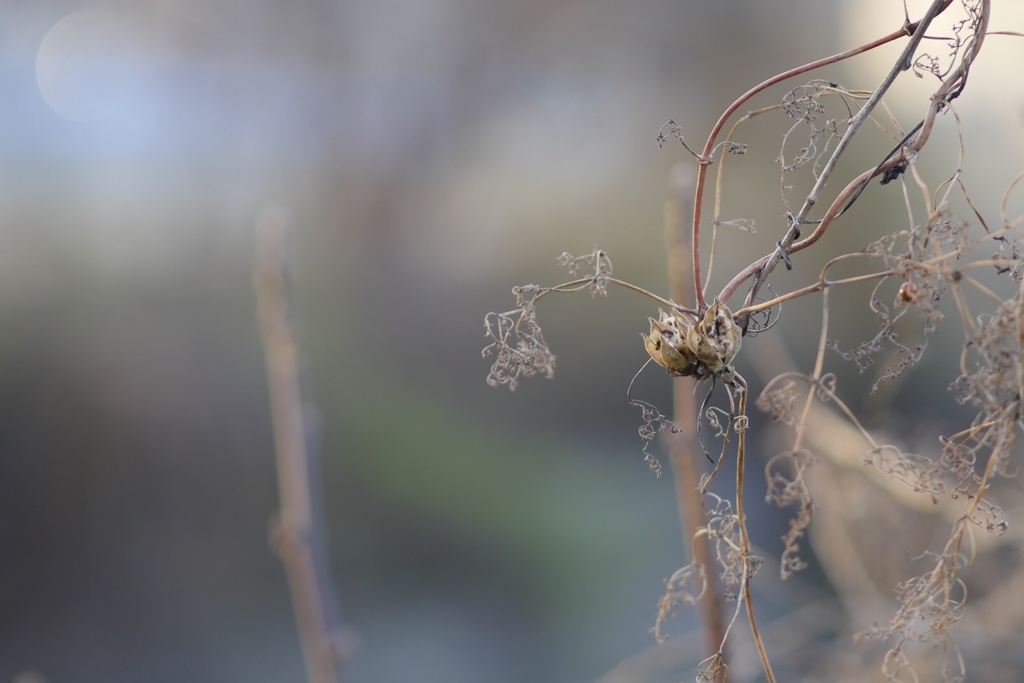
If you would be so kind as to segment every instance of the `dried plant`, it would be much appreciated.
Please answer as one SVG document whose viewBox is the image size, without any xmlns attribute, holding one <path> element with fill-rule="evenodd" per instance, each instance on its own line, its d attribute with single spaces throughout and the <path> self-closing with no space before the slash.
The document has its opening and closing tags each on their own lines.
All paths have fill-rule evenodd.
<svg viewBox="0 0 1024 683">
<path fill-rule="evenodd" d="M 953 102 L 968 89 L 968 78 L 988 35 L 991 0 L 959 0 L 960 18 L 939 31 L 935 20 L 954 4 L 952 0 L 933 0 L 920 19 L 866 45 L 778 74 L 741 95 L 720 117 L 700 152 L 692 150 L 674 120 L 659 131 L 658 144 L 677 139 L 696 160 L 695 196 L 688 234 L 688 264 L 672 257 L 681 245 L 669 239 L 671 296 L 667 299 L 614 276 L 608 254 L 597 248 L 581 258 L 565 253 L 558 260 L 574 279 L 552 287 L 529 285 L 514 288 L 514 310 L 486 315 L 486 355 L 494 358 L 487 382 L 515 389 L 521 377 L 554 375 L 555 361 L 537 321 L 537 305 L 547 294 L 586 291 L 606 297 L 613 285 L 641 294 L 656 304 L 658 314 L 640 334 L 649 360 L 680 383 L 703 382 L 710 388 L 703 405 L 668 418 L 654 405 L 627 394 L 628 402 L 641 409 L 643 453 L 654 472 L 662 470 L 651 449 L 658 434 L 696 433 L 699 448 L 715 466 L 696 483 L 676 476 L 680 498 L 699 493 L 700 511 L 685 514 L 694 561 L 671 574 L 658 605 L 654 634 L 662 642 L 666 625 L 680 605 L 708 603 L 709 655 L 698 667 L 697 680 L 725 680 L 732 649 L 742 646 L 732 628 L 745 611 L 753 646 L 768 682 L 776 679 L 752 603 L 752 581 L 766 560 L 756 555 L 748 532 L 743 493 L 748 441 L 754 435 L 747 415 L 748 383 L 733 364 L 744 356 L 743 337 L 770 331 L 785 303 L 815 295 L 822 302 L 819 340 L 812 368 L 765 377 L 754 406 L 790 432 L 783 447 L 765 463 L 766 503 L 793 510 L 778 564 L 782 580 L 809 566 L 804 546 L 816 538 L 816 514 L 822 507 L 834 544 L 814 546 L 818 558 L 845 601 L 851 622 L 866 615 L 874 621 L 852 625 L 860 641 L 881 641 L 886 647 L 879 669 L 885 680 L 964 680 L 967 659 L 952 627 L 970 615 L 970 569 L 982 547 L 993 552 L 1002 545 L 1013 515 L 995 501 L 994 482 L 1017 474 L 1024 388 L 1024 216 L 1008 216 L 1011 195 L 1024 183 L 1024 172 L 1008 183 L 997 221 L 977 208 L 961 168 L 963 137 L 954 166 L 942 182 L 929 184 L 919 158 L 937 126 L 961 127 Z M 974 414 L 968 423 L 937 437 L 937 449 L 911 453 L 866 427 L 827 366 L 849 361 L 860 372 L 874 369 L 873 393 L 905 377 L 925 358 L 930 339 L 957 326 L 946 319 L 956 316 L 963 337 L 953 397 Z M 773 250 L 733 274 L 714 297 L 708 294 L 719 243 L 755 233 L 754 219 L 721 217 L 727 157 L 756 151 L 734 139 L 743 125 L 772 114 L 791 120 L 777 155 L 785 226 Z M 832 255 L 812 284 L 779 294 L 768 280 L 780 262 L 792 270 L 804 249 L 828 250 L 824 235 L 867 192 L 872 179 L 901 188 L 907 214 L 884 235 L 855 252 Z M 899 39 L 907 42 L 890 70 L 873 90 L 858 90 L 816 78 L 782 92 L 777 104 L 734 116 L 754 96 L 785 82 Z M 884 585 L 893 564 L 855 551 L 862 527 L 887 523 L 913 531 L 945 525 L 942 539 L 915 559 L 925 570 Z M 878 327 L 852 346 L 830 337 L 833 291 L 867 283 L 872 287 L 867 303 Z M 838 182 L 837 165 L 866 123 L 889 138 L 891 148 L 830 198 L 825 184 Z M 907 72 L 936 83 L 916 125 L 903 126 L 882 100 L 900 75 Z M 849 597 L 859 591 L 890 592 L 896 604 L 883 621 Z M 708 489 L 727 458 L 735 458 L 737 477 L 731 500 Z M 815 656 L 833 680 L 843 680 L 843 656 L 818 650 Z M 709 210 L 704 193 L 713 165 L 715 193 Z M 902 505 L 906 522 L 883 517 Z M 923 48 L 923 39 L 940 37 L 938 51 Z M 779 430 L 767 426 L 758 443 L 766 443 Z M 1024 578 L 1019 557 L 1009 573 Z M 892 529 L 887 540 L 899 544 L 901 530 Z M 687 296 L 679 284 L 687 277 L 693 283 Z M 729 619 L 722 612 L 729 602 L 735 604 Z M 857 488 L 840 485 L 856 476 Z M 710 248 L 701 249 L 710 226 Z"/>
</svg>

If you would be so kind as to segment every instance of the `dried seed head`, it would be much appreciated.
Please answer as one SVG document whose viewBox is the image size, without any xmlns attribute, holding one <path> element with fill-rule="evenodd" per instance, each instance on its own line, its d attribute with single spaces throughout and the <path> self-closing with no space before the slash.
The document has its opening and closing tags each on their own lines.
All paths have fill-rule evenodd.
<svg viewBox="0 0 1024 683">
<path fill-rule="evenodd" d="M 714 304 L 707 310 L 702 320 L 692 328 L 689 334 L 688 344 L 700 361 L 714 372 L 723 367 L 730 364 L 740 347 L 742 331 L 735 323 L 733 315 L 728 307 L 716 300 Z"/>
<path fill-rule="evenodd" d="M 671 375 L 682 376 L 694 375 L 699 366 L 699 362 L 687 345 L 686 340 L 689 332 L 692 328 L 692 322 L 686 319 L 682 313 L 667 314 L 659 308 L 659 320 L 650 319 L 650 336 L 642 334 L 646 350 L 653 360 L 665 368 Z"/>
<path fill-rule="evenodd" d="M 730 365 L 740 346 L 742 331 L 735 323 L 732 313 L 725 305 L 716 301 L 699 321 L 688 314 L 677 312 L 670 315 L 659 309 L 659 320 L 649 319 L 651 324 L 649 336 L 642 334 L 648 354 L 671 374 L 678 376 L 696 376 L 699 380 L 713 373 L 727 382 L 732 382 L 736 376 Z"/>
</svg>

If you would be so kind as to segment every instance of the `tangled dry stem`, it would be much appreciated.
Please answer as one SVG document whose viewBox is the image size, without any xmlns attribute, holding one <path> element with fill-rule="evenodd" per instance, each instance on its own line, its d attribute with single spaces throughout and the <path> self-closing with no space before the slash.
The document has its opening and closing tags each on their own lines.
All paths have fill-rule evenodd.
<svg viewBox="0 0 1024 683">
<path fill-rule="evenodd" d="M 974 557 L 973 533 L 1004 534 L 1010 527 L 1006 512 L 990 498 L 994 478 L 1014 476 L 1017 433 L 1024 430 L 1021 412 L 1024 382 L 1024 218 L 1008 216 L 1009 195 L 1024 179 L 1024 172 L 1009 184 L 997 224 L 984 218 L 962 177 L 963 137 L 955 169 L 933 188 L 918 169 L 918 156 L 945 111 L 959 134 L 960 120 L 952 105 L 963 91 L 987 32 L 991 0 L 960 0 L 966 17 L 952 25 L 944 54 L 917 53 L 931 22 L 952 4 L 951 0 L 934 0 L 920 20 L 865 46 L 780 74 L 749 90 L 723 113 L 700 154 L 689 148 L 678 125 L 671 121 L 659 132 L 658 143 L 675 137 L 698 160 L 692 233 L 693 309 L 613 277 L 609 256 L 598 248 L 580 258 L 565 253 L 557 260 L 575 279 L 555 287 L 517 286 L 514 310 L 486 315 L 487 355 L 495 356 L 487 382 L 515 389 L 520 377 L 552 376 L 555 360 L 537 323 L 536 304 L 549 293 L 587 291 L 605 296 L 612 284 L 639 293 L 664 307 L 643 336 L 649 359 L 673 376 L 705 381 L 711 388 L 696 418 L 698 435 L 706 425 L 717 444 L 715 466 L 698 487 L 704 518 L 690 540 L 712 548 L 708 560 L 734 607 L 717 650 L 698 666 L 698 680 L 722 680 L 727 670 L 726 643 L 744 607 L 758 656 L 769 682 L 775 678 L 756 620 L 750 582 L 764 561 L 753 553 L 746 523 L 743 487 L 748 429 L 746 382 L 733 365 L 742 337 L 769 328 L 782 304 L 814 294 L 821 298 L 821 326 L 812 370 L 784 373 L 767 382 L 754 404 L 793 433 L 790 444 L 765 464 L 767 503 L 795 510 L 782 541 L 779 572 L 785 580 L 808 566 L 803 548 L 818 505 L 809 474 L 831 455 L 810 446 L 816 415 L 823 408 L 843 418 L 863 440 L 862 465 L 886 480 L 937 505 L 960 505 L 944 544 L 919 556 L 927 570 L 896 585 L 897 609 L 885 623 L 863 628 L 858 639 L 878 639 L 890 644 L 880 669 L 889 680 L 914 680 L 917 676 L 909 650 L 914 643 L 935 643 L 942 652 L 941 680 L 962 680 L 966 664 L 950 628 L 968 611 L 966 572 Z M 930 341 L 954 315 L 964 335 L 957 376 L 951 387 L 957 402 L 975 411 L 968 427 L 940 438 L 941 452 L 910 452 L 875 436 L 841 397 L 836 374 L 826 368 L 830 359 L 849 361 L 859 372 L 875 372 L 871 392 L 901 380 L 925 358 Z M 725 156 L 749 151 L 734 138 L 741 125 L 773 112 L 792 119 L 778 155 L 785 222 L 776 249 L 738 271 L 709 305 L 707 295 L 720 228 L 737 227 L 730 236 L 755 232 L 753 218 L 722 219 Z M 793 268 L 792 255 L 819 243 L 829 229 L 866 191 L 871 178 L 898 185 L 907 208 L 907 223 L 854 252 L 830 259 L 814 283 L 777 295 L 767 282 L 778 262 Z M 908 37 L 906 48 L 878 87 L 871 91 L 851 89 L 816 79 L 786 91 L 779 104 L 748 112 L 719 140 L 726 123 L 751 97 L 787 79 L 900 38 Z M 817 220 L 810 217 L 843 154 L 866 121 L 896 145 L 872 167 L 851 178 Z M 875 331 L 850 347 L 829 337 L 832 290 L 872 282 L 867 304 L 875 320 Z M 658 642 L 667 638 L 666 626 L 681 607 L 707 598 L 711 566 L 693 561 L 666 579 L 653 631 Z M 906 70 L 938 82 L 918 124 L 906 130 L 884 106 L 882 96 Z M 659 433 L 680 431 L 655 405 L 633 396 L 631 382 L 626 399 L 641 410 L 644 460 L 660 475 L 661 467 L 651 450 Z M 707 169 L 718 164 L 705 280 L 699 238 Z M 736 454 L 737 479 L 732 500 L 713 494 L 708 488 L 729 453 Z M 743 306 L 733 313 L 725 304 L 744 284 L 748 287 Z M 805 195 L 795 195 L 797 173 L 813 186 Z M 857 274 L 832 278 L 839 266 L 861 268 Z M 725 405 L 710 402 L 715 386 L 724 388 Z M 985 280 L 985 271 L 1001 276 L 998 288 Z M 797 211 L 789 211 L 791 196 L 802 196 Z M 881 106 L 888 122 L 872 114 Z M 762 286 L 773 295 L 762 299 Z"/>
</svg>

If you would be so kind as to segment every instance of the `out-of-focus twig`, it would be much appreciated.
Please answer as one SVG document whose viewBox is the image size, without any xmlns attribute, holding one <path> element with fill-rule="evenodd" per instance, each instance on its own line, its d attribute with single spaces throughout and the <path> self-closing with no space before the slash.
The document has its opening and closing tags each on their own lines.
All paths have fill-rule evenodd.
<svg viewBox="0 0 1024 683">
<path fill-rule="evenodd" d="M 711 554 L 707 535 L 696 533 L 703 523 L 703 512 L 698 492 L 700 464 L 703 460 L 702 451 L 698 446 L 696 428 L 695 381 L 688 377 L 680 377 L 673 380 L 674 421 L 679 429 L 668 450 L 673 473 L 680 519 L 682 525 L 684 546 L 693 548 L 691 561 L 703 566 L 709 590 L 701 605 L 706 655 L 711 656 L 718 652 L 724 640 L 724 624 L 721 611 L 721 599 L 711 567 Z M 681 166 L 674 169 L 672 180 L 672 196 L 665 208 L 665 240 L 668 259 L 671 298 L 678 303 L 690 299 L 688 271 L 691 261 L 686 239 L 686 229 L 689 221 L 685 215 L 686 197 L 693 192 L 694 177 L 690 170 Z"/>
<path fill-rule="evenodd" d="M 261 335 L 265 350 L 276 451 L 280 504 L 280 511 L 271 528 L 271 542 L 282 558 L 290 588 L 309 680 L 313 683 L 339 683 L 349 641 L 337 615 L 333 581 L 326 552 L 326 534 L 318 503 L 320 476 L 318 455 L 311 444 L 310 425 L 303 396 L 298 351 L 289 312 L 286 270 L 287 254 L 287 217 L 282 209 L 266 209 L 257 220 L 257 255 L 254 273 Z"/>
</svg>

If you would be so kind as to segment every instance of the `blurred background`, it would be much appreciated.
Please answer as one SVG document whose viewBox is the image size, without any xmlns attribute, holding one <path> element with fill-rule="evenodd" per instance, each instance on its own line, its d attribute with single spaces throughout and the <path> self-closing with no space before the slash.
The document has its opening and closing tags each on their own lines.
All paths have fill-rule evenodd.
<svg viewBox="0 0 1024 683">
<path fill-rule="evenodd" d="M 660 126 L 673 118 L 697 149 L 721 110 L 751 85 L 775 73 L 896 29 L 903 22 L 903 3 L 728 0 L 500 2 L 496 0 L 112 0 L 98 2 L 0 0 L 0 544 L 0 681 L 300 681 L 305 674 L 283 570 L 266 539 L 277 496 L 266 378 L 251 282 L 255 219 L 267 208 L 287 211 L 293 231 L 290 258 L 304 359 L 318 413 L 326 518 L 341 615 L 357 639 L 346 681 L 591 681 L 632 660 L 639 680 L 688 680 L 702 651 L 692 610 L 681 613 L 668 646 L 656 646 L 650 632 L 663 579 L 686 562 L 670 477 L 655 478 L 642 461 L 638 412 L 626 404 L 626 385 L 645 359 L 638 334 L 657 307 L 627 291 L 546 299 L 539 316 L 559 364 L 554 380 L 525 380 L 514 394 L 485 386 L 483 314 L 513 308 L 512 285 L 561 281 L 556 255 L 607 249 L 618 277 L 666 294 L 663 213 L 672 168 L 689 157 L 678 143 L 655 144 Z M 1021 157 L 1024 96 L 999 64 L 1019 63 L 1020 47 L 1005 38 L 984 55 L 960 104 L 971 152 L 964 164 L 980 210 L 993 212 Z M 727 218 L 750 217 L 759 230 L 720 250 L 716 283 L 779 240 L 784 220 L 775 156 L 786 120 L 745 128 L 751 155 L 730 161 L 735 176 L 724 197 Z M 884 401 L 856 398 L 871 381 L 833 358 L 870 425 L 933 423 L 955 414 L 945 394 L 952 370 L 891 390 Z M 765 618 L 831 599 L 833 589 L 814 563 L 801 579 L 765 590 Z M 793 309 L 774 342 L 807 370 L 817 334 L 819 303 Z M 835 236 L 835 249 L 858 249 L 872 239 L 873 211 L 905 221 L 899 193 L 874 190 L 861 229 Z M 897 48 L 817 74 L 855 88 L 874 87 Z M 754 539 L 770 559 L 778 556 L 788 513 L 758 511 Z M 639 384 L 643 397 L 670 411 L 670 382 L 650 371 Z M 955 131 L 947 126 L 932 146 L 945 174 L 956 157 Z M 855 346 L 872 314 L 863 304 L 837 330 Z M 848 166 L 865 169 L 892 145 L 879 135 Z M 781 290 L 817 277 L 809 260 L 778 279 Z M 892 108 L 918 117 L 921 100 L 893 95 Z M 755 463 L 751 499 L 760 506 L 764 486 Z M 757 107 L 779 101 L 783 88 L 757 99 Z M 938 388 L 942 402 L 919 399 Z M 763 581 L 779 584 L 773 565 Z"/>
</svg>

